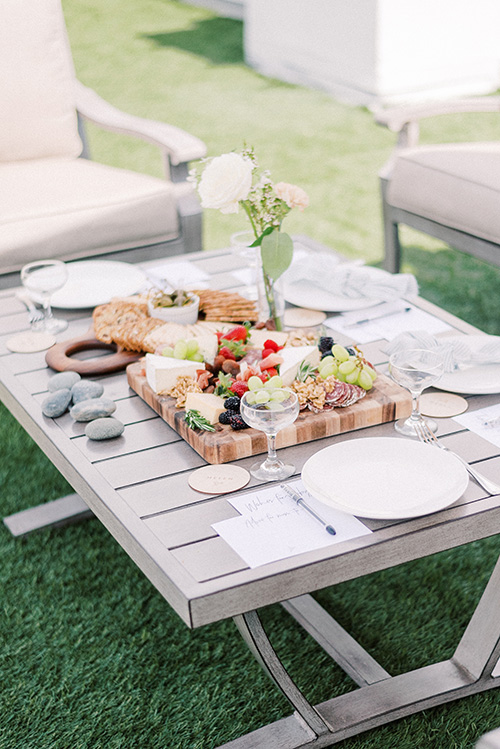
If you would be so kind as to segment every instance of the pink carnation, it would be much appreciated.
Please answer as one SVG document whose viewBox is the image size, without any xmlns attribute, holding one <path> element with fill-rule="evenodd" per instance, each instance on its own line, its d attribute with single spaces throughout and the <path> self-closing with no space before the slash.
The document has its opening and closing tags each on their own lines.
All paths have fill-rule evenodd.
<svg viewBox="0 0 500 749">
<path fill-rule="evenodd" d="M 279 199 L 283 200 L 288 206 L 290 208 L 298 207 L 302 212 L 309 204 L 309 198 L 306 192 L 298 186 L 284 182 L 280 182 L 274 185 L 274 190 Z"/>
</svg>

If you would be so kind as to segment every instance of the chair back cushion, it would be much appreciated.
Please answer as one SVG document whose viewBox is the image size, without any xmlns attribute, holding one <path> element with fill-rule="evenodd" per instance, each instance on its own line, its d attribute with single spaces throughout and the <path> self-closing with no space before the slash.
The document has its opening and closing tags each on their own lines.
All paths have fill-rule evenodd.
<svg viewBox="0 0 500 749">
<path fill-rule="evenodd" d="M 77 157 L 81 152 L 82 146 L 78 133 L 74 89 L 75 75 L 60 0 L 0 0 L 0 161 L 8 162 L 50 157 Z"/>
</svg>

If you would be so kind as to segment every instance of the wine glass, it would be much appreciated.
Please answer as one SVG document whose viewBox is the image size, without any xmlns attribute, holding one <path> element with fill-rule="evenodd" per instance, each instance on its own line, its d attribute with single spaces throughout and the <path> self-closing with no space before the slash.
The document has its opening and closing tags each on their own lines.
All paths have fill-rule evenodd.
<svg viewBox="0 0 500 749">
<path fill-rule="evenodd" d="M 395 422 L 395 429 L 402 434 L 412 437 L 418 437 L 416 425 L 423 422 L 419 404 L 420 396 L 424 389 L 433 385 L 439 380 L 444 370 L 444 358 L 439 352 L 427 349 L 408 349 L 391 355 L 389 362 L 389 371 L 392 378 L 395 382 L 411 392 L 412 400 L 412 414 L 406 419 L 401 419 Z M 433 420 L 425 419 L 426 423 L 433 432 L 437 431 L 437 425 Z"/>
<path fill-rule="evenodd" d="M 66 329 L 69 324 L 66 320 L 57 319 L 53 317 L 50 302 L 53 293 L 64 286 L 68 277 L 68 271 L 66 266 L 61 260 L 40 260 L 25 265 L 21 271 L 21 281 L 33 300 L 42 304 L 44 316 L 40 329 L 49 333 L 58 333 Z"/>
<path fill-rule="evenodd" d="M 293 465 L 284 463 L 278 459 L 275 446 L 277 433 L 281 430 L 291 425 L 297 418 L 299 411 L 299 405 L 297 396 L 294 392 L 281 388 L 270 391 L 264 388 L 261 390 L 244 392 L 240 402 L 240 410 L 243 420 L 250 426 L 264 432 L 267 437 L 268 454 L 265 461 L 255 463 L 250 467 L 250 472 L 255 478 L 265 481 L 283 480 L 293 474 L 295 469 Z"/>
</svg>

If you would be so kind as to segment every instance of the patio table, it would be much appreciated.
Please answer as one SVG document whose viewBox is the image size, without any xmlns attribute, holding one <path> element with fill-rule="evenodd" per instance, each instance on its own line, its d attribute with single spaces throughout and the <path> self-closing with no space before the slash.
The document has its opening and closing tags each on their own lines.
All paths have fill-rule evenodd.
<svg viewBox="0 0 500 749">
<path fill-rule="evenodd" d="M 453 506 L 433 514 L 408 520 L 362 520 L 373 533 L 251 569 L 212 529 L 212 523 L 238 515 L 225 495 L 200 494 L 188 486 L 189 474 L 206 462 L 128 387 L 125 372 L 98 377 L 117 406 L 116 417 L 126 424 L 122 438 L 98 443 L 85 438 L 83 426 L 67 414 L 54 420 L 43 417 L 40 409 L 52 371 L 45 364 L 45 353 L 13 354 L 5 346 L 10 335 L 27 327 L 27 313 L 11 289 L 0 293 L 0 394 L 2 401 L 72 486 L 76 494 L 4 519 L 14 535 L 44 525 L 95 514 L 190 629 L 232 617 L 255 657 L 292 704 L 291 715 L 224 745 L 236 749 L 291 749 L 328 746 L 363 731 L 433 706 L 500 685 L 500 567 L 498 563 L 452 658 L 392 677 L 317 602 L 312 593 L 333 585 L 500 533 L 500 496 L 490 496 L 471 479 L 463 496 Z M 258 609 L 279 602 L 359 686 L 353 691 L 312 706 L 285 670 L 262 625 Z M 500 482 L 500 449 L 449 419 L 439 419 L 439 431 L 444 443 L 495 481 Z M 235 290 L 239 285 L 232 273 L 244 263 L 227 249 L 190 255 L 190 262 L 210 274 L 212 288 Z M 298 476 L 306 460 L 317 450 L 343 440 L 396 435 L 392 422 L 282 449 L 279 455 L 293 462 Z M 91 310 L 66 311 L 69 327 L 59 340 L 83 334 L 90 326 Z M 476 329 L 420 298 L 415 304 L 449 323 L 459 333 L 478 333 Z M 381 341 L 362 346 L 366 357 L 383 370 L 386 360 Z M 469 410 L 498 403 L 498 395 L 469 396 Z M 323 248 L 303 236 L 296 240 L 312 251 Z M 260 484 L 254 479 L 237 494 L 254 491 Z M 237 460 L 235 464 L 248 468 L 255 458 Z"/>
</svg>

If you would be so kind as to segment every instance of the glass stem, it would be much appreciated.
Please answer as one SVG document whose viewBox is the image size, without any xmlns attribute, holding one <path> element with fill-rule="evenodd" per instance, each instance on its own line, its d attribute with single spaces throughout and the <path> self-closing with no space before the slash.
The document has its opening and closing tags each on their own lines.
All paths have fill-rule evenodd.
<svg viewBox="0 0 500 749">
<path fill-rule="evenodd" d="M 268 455 L 265 463 L 267 468 L 273 468 L 279 465 L 281 463 L 277 457 L 276 446 L 276 434 L 267 434 L 268 451 Z"/>
<path fill-rule="evenodd" d="M 411 422 L 412 421 L 420 421 L 422 417 L 420 413 L 420 399 L 421 391 L 416 392 L 410 390 L 412 398 L 412 412 L 409 418 Z"/>
</svg>

